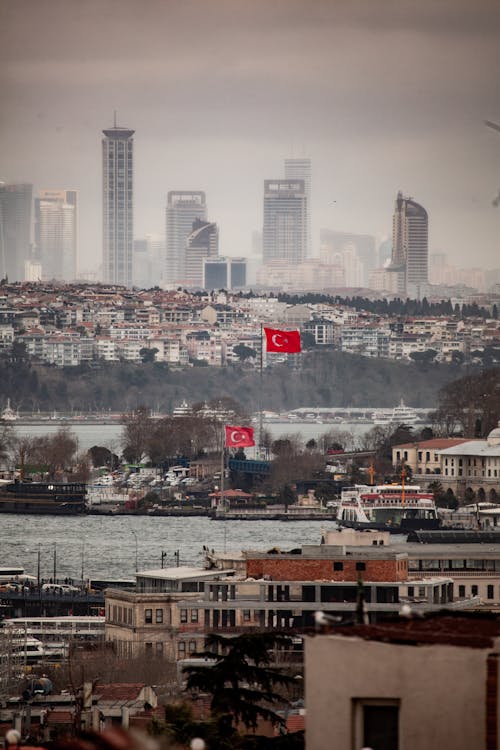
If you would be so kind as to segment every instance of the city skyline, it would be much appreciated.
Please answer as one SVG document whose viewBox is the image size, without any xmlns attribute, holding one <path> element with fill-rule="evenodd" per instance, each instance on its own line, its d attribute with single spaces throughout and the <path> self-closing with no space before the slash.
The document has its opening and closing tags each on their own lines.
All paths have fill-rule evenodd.
<svg viewBox="0 0 500 750">
<path fill-rule="evenodd" d="M 91 0 L 83 6 L 51 0 L 43 4 L 25 0 L 2 6 L 1 42 L 3 115 L 0 136 L 3 179 L 9 183 L 33 183 L 35 192 L 47 185 L 73 186 L 80 190 L 81 268 L 97 268 L 101 261 L 101 224 L 99 134 L 116 107 L 119 121 L 135 129 L 135 238 L 164 232 L 164 203 L 169 190 L 200 189 L 209 195 L 210 213 L 220 226 L 222 255 L 250 255 L 252 231 L 262 227 L 262 185 L 264 180 L 281 177 L 285 157 L 310 157 L 312 164 L 312 255 L 319 256 L 319 229 L 390 237 L 394 194 L 399 190 L 423 202 L 432 220 L 428 251 L 446 253 L 453 264 L 497 266 L 499 213 L 492 205 L 500 183 L 500 136 L 482 124 L 485 119 L 499 121 L 496 74 L 500 33 L 500 7 L 488 0 L 471 4 L 462 0 L 420 3 L 360 0 L 356 4 L 273 0 L 251 4 L 214 0 L 207 16 L 199 0 L 149 2 L 147 14 L 138 0 Z M 117 20 L 120 33 L 111 33 Z"/>
</svg>

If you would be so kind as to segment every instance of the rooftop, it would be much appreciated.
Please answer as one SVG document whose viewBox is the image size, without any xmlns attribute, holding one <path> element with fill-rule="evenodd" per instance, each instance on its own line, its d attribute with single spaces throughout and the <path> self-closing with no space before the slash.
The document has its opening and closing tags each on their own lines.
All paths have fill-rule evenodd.
<svg viewBox="0 0 500 750">
<path fill-rule="evenodd" d="M 488 648 L 494 645 L 495 639 L 500 638 L 500 618 L 493 616 L 472 615 L 466 616 L 455 616 L 439 613 L 434 616 L 412 619 L 400 618 L 381 622 L 376 625 L 358 625 L 351 627 L 342 627 L 336 628 L 332 635 L 338 634 L 350 637 L 357 637 L 367 640 L 406 645 L 440 644 L 473 648 Z"/>
</svg>

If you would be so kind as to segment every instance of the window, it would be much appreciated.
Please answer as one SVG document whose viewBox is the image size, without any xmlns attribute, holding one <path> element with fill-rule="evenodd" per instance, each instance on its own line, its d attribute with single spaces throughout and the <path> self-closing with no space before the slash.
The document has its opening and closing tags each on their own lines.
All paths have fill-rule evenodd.
<svg viewBox="0 0 500 750">
<path fill-rule="evenodd" d="M 426 451 L 426 461 L 430 461 L 430 451 Z"/>
<path fill-rule="evenodd" d="M 343 571 L 344 567 L 342 562 L 334 562 L 333 565 L 333 570 L 336 571 Z"/>
<path fill-rule="evenodd" d="M 414 595 L 414 586 L 409 586 L 408 589 L 408 595 L 409 597 L 413 597 Z"/>
<path fill-rule="evenodd" d="M 359 571 L 365 571 L 366 569 L 366 563 L 364 562 L 357 562 L 356 565 L 356 570 Z"/>
<path fill-rule="evenodd" d="M 163 655 L 163 642 L 157 642 L 156 645 L 156 654 L 158 657 L 162 657 Z"/>
<path fill-rule="evenodd" d="M 249 622 L 251 619 L 251 614 L 250 610 L 243 610 L 243 618 L 244 622 Z"/>
<path fill-rule="evenodd" d="M 465 585 L 459 585 L 459 594 L 458 592 L 459 598 L 465 598 Z"/>
<path fill-rule="evenodd" d="M 159 624 L 163 623 L 163 609 L 156 609 L 156 616 L 155 621 L 158 625 Z"/>
<path fill-rule="evenodd" d="M 153 644 L 150 642 L 146 642 L 145 645 L 145 652 L 146 656 L 151 656 L 152 654 L 153 648 Z"/>
<path fill-rule="evenodd" d="M 189 653 L 193 653 L 196 652 L 196 641 L 192 640 L 190 641 L 189 642 Z"/>
<path fill-rule="evenodd" d="M 367 747 L 386 750 L 399 750 L 399 700 L 355 699 L 353 703 L 353 717 L 354 741 L 352 746 L 356 748 Z"/>
<path fill-rule="evenodd" d="M 196 609 L 192 609 L 191 612 L 191 623 L 197 623 L 198 621 L 198 610 Z"/>
<path fill-rule="evenodd" d="M 184 656 L 186 649 L 186 643 L 182 641 L 178 643 L 178 652 L 180 656 Z"/>
<path fill-rule="evenodd" d="M 478 586 L 476 585 L 472 585 L 471 588 L 471 592 L 472 596 L 477 596 L 478 594 Z"/>
<path fill-rule="evenodd" d="M 492 585 L 488 585 L 487 588 L 487 598 L 489 599 L 493 599 L 494 597 L 494 586 Z"/>
<path fill-rule="evenodd" d="M 187 623 L 188 619 L 187 609 L 181 609 L 180 612 L 180 622 L 183 623 Z"/>
<path fill-rule="evenodd" d="M 145 624 L 152 624 L 152 609 L 145 609 Z"/>
</svg>

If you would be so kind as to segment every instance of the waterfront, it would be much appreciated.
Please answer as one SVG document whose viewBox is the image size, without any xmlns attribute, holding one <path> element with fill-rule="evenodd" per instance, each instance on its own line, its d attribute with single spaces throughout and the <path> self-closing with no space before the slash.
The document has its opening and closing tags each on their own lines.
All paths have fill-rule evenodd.
<svg viewBox="0 0 500 750">
<path fill-rule="evenodd" d="M 243 549 L 267 550 L 276 545 L 285 550 L 307 544 L 319 544 L 322 525 L 317 521 L 290 522 L 268 521 L 238 521 L 216 522 L 203 517 L 184 518 L 133 516 L 87 516 L 77 517 L 31 516 L 4 514 L 1 519 L 1 565 L 23 565 L 28 573 L 36 575 L 38 552 L 40 548 L 41 576 L 46 579 L 53 576 L 54 549 L 56 553 L 57 577 L 80 579 L 83 566 L 84 578 L 133 578 L 137 559 L 137 569 L 160 568 L 162 552 L 166 552 L 166 566 L 176 565 L 174 554 L 179 549 L 179 565 L 201 565 L 203 561 L 202 549 L 204 545 L 217 550 L 237 551 Z M 330 521 L 328 529 L 335 525 Z"/>
<path fill-rule="evenodd" d="M 18 437 L 37 437 L 53 435 L 64 426 L 68 428 L 78 439 L 79 450 L 86 450 L 95 445 L 106 447 L 114 452 L 121 452 L 123 426 L 119 424 L 84 424 L 74 423 L 54 424 L 49 422 L 39 423 L 25 423 L 17 422 L 12 425 Z M 264 422 L 265 429 L 269 431 L 274 439 L 289 435 L 298 434 L 305 443 L 312 438 L 317 439 L 326 433 L 332 431 L 350 432 L 356 438 L 363 435 L 373 427 L 373 423 L 355 422 L 329 423 L 313 422 L 282 421 L 284 422 Z"/>
</svg>

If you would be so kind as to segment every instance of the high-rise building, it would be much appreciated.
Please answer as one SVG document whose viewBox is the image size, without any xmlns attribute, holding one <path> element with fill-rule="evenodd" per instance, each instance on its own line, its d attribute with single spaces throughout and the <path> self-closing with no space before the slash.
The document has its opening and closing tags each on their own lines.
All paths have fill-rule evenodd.
<svg viewBox="0 0 500 750">
<path fill-rule="evenodd" d="M 10 184 L 0 183 L 0 278 L 8 277 L 9 281 L 24 281 L 25 263 L 30 260 L 31 244 L 32 192 L 33 188 L 32 184 Z"/>
<path fill-rule="evenodd" d="M 305 183 L 303 179 L 291 180 L 276 179 L 278 180 L 265 180 L 264 185 L 263 259 L 264 264 L 277 260 L 283 260 L 293 263 L 302 262 L 306 256 L 306 232 L 307 200 L 305 190 Z"/>
<path fill-rule="evenodd" d="M 426 210 L 411 198 L 404 198 L 401 191 L 397 195 L 393 220 L 393 244 L 391 264 L 388 270 L 397 275 L 396 291 L 412 298 L 420 298 L 424 287 L 428 285 L 428 215 Z"/>
<path fill-rule="evenodd" d="M 185 254 L 187 239 L 193 230 L 193 222 L 197 219 L 206 222 L 207 216 L 206 198 L 204 191 L 170 191 L 167 197 L 166 220 L 166 247 L 165 270 L 165 283 L 172 284 L 183 281 L 185 277 Z"/>
<path fill-rule="evenodd" d="M 165 238 L 157 235 L 148 234 L 145 238 L 134 240 L 133 247 L 133 285 L 140 288 L 151 288 L 155 286 L 159 286 L 162 280 L 165 249 Z"/>
<path fill-rule="evenodd" d="M 302 179 L 304 181 L 306 200 L 306 252 L 305 257 L 312 257 L 311 213 L 311 159 L 306 156 L 301 158 L 286 158 L 284 163 L 285 169 L 285 179 L 290 180 Z"/>
<path fill-rule="evenodd" d="M 202 287 L 203 283 L 203 260 L 206 258 L 212 258 L 218 256 L 218 228 L 215 223 L 204 221 L 199 219 L 195 219 L 192 226 L 192 231 L 187 238 L 185 252 L 185 283 L 191 287 Z"/>
<path fill-rule="evenodd" d="M 103 167 L 103 278 L 106 283 L 132 286 L 133 229 L 133 136 L 135 131 L 119 126 L 115 123 L 114 127 L 103 131 L 104 137 L 102 143 Z"/>
<path fill-rule="evenodd" d="M 73 281 L 77 275 L 78 202 L 78 194 L 77 190 L 53 189 L 45 189 L 40 191 L 35 201 L 35 243 L 38 258 L 41 264 L 42 276 L 43 280 L 52 280 Z"/>
</svg>

